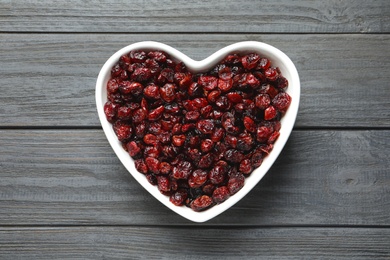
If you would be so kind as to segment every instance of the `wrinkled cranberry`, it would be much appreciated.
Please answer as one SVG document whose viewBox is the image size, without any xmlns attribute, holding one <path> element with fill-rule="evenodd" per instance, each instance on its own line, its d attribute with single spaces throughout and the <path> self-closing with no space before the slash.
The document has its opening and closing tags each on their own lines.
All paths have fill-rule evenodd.
<svg viewBox="0 0 390 260">
<path fill-rule="evenodd" d="M 211 134 L 213 132 L 215 125 L 213 121 L 213 120 L 206 119 L 204 120 L 199 120 L 196 125 L 197 129 L 204 134 Z"/>
<path fill-rule="evenodd" d="M 230 195 L 232 195 L 236 193 L 244 186 L 245 178 L 243 174 L 239 173 L 238 173 L 231 176 L 230 176 L 229 180 L 227 184 L 227 187 L 229 191 Z"/>
<path fill-rule="evenodd" d="M 264 114 L 264 119 L 267 120 L 271 120 L 275 118 L 277 114 L 277 112 L 274 106 L 270 105 L 272 106 L 269 106 L 269 107 L 265 109 Z"/>
<path fill-rule="evenodd" d="M 283 92 L 278 94 L 277 94 L 273 100 L 272 101 L 273 106 L 280 112 L 285 113 L 290 105 L 291 101 L 291 98 L 287 93 Z"/>
<path fill-rule="evenodd" d="M 129 142 L 126 146 L 129 154 L 129 155 L 134 158 L 141 154 L 141 147 L 134 141 Z"/>
<path fill-rule="evenodd" d="M 228 199 L 230 197 L 230 193 L 228 188 L 226 186 L 222 186 L 217 188 L 216 188 L 213 193 L 212 198 L 215 203 L 221 203 Z"/>
<path fill-rule="evenodd" d="M 183 205 L 188 196 L 187 191 L 183 190 L 181 190 L 174 192 L 170 197 L 170 203 L 171 201 L 174 205 L 179 206 Z"/>
<path fill-rule="evenodd" d="M 165 101 L 169 103 L 175 100 L 176 94 L 175 90 L 175 86 L 169 82 L 162 87 L 160 88 L 160 92 L 161 98 Z"/>
<path fill-rule="evenodd" d="M 198 80 L 198 84 L 202 86 L 206 91 L 209 91 L 213 90 L 217 87 L 218 83 L 218 79 L 216 77 L 212 76 L 200 76 Z"/>
<path fill-rule="evenodd" d="M 114 131 L 119 141 L 124 142 L 125 142 L 131 138 L 132 134 L 132 126 L 129 124 L 125 122 L 121 121 L 116 121 L 113 126 Z"/>
<path fill-rule="evenodd" d="M 213 201 L 212 200 L 209 196 L 205 195 L 201 195 L 203 196 L 200 196 L 191 202 L 190 207 L 195 211 L 202 211 L 206 209 L 211 206 Z"/>
<path fill-rule="evenodd" d="M 145 164 L 146 164 L 150 172 L 155 173 L 153 174 L 158 174 L 159 172 L 159 168 L 160 164 L 159 160 L 153 157 L 147 157 L 145 160 Z"/>
<path fill-rule="evenodd" d="M 173 172 L 172 177 L 174 177 L 176 179 L 188 179 L 188 178 L 191 173 L 193 168 L 192 167 L 191 163 L 187 161 L 180 161 L 178 165 L 173 168 Z"/>
<path fill-rule="evenodd" d="M 113 103 L 109 101 L 105 103 L 104 107 L 104 111 L 107 121 L 111 122 L 109 123 L 113 123 L 115 122 L 118 108 L 118 105 Z"/>
<path fill-rule="evenodd" d="M 198 188 L 202 186 L 207 180 L 208 176 L 207 177 L 208 173 L 205 171 L 200 169 L 196 169 L 198 170 L 193 171 L 189 177 L 188 179 L 188 183 L 191 188 Z"/>
</svg>

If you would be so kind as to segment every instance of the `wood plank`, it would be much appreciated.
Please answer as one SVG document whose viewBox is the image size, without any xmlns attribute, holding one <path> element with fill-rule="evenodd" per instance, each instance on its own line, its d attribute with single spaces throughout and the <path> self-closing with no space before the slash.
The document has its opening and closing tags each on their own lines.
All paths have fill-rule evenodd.
<svg viewBox="0 0 390 260">
<path fill-rule="evenodd" d="M 262 1 L 250 0 L 202 1 L 161 1 L 157 0 L 145 1 L 140 0 L 128 1 L 79 1 L 75 0 L 54 2 L 50 1 L 24 1 L 1 1 L 0 10 L 0 27 L 2 32 L 117 32 L 122 33 L 149 32 L 222 32 L 267 33 L 314 33 L 341 33 L 350 32 L 361 33 L 390 32 L 390 3 L 386 0 L 367 1 L 363 0 L 353 1 L 335 1 L 331 0 L 315 1 L 306 0 L 292 1 Z"/>
<path fill-rule="evenodd" d="M 85 227 L 63 228 L 55 227 L 51 228 L 0 228 L 0 254 L 7 259 L 51 259 L 55 258 L 90 259 L 181 259 L 271 259 L 389 259 L 390 255 L 389 247 L 390 229 L 386 228 L 263 228 L 230 228 L 220 229 L 199 227 L 195 228 L 177 227 L 173 228 L 155 227 Z"/>
<path fill-rule="evenodd" d="M 235 42 L 245 40 L 254 40 L 266 42 L 279 48 L 289 55 L 297 67 L 300 74 L 302 86 L 301 105 L 296 127 L 390 127 L 390 91 L 389 86 L 390 74 L 385 72 L 390 71 L 390 35 L 246 35 L 214 34 L 209 35 L 199 34 L 131 34 L 127 35 L 97 34 L 74 34 L 70 36 L 66 34 L 0 34 L 0 76 L 2 80 L 0 102 L 0 127 L 59 126 L 100 126 L 95 108 L 94 89 L 97 75 L 105 60 L 121 47 L 141 40 L 156 40 L 172 45 L 195 59 L 203 59 L 220 48 Z"/>
<path fill-rule="evenodd" d="M 0 226 L 27 225 L 167 225 L 177 224 L 191 225 L 191 223 L 167 209 L 144 190 L 127 172 L 116 157 L 108 144 L 101 130 L 1 130 L 0 136 Z M 205 224 L 207 225 L 390 225 L 390 173 L 390 130 L 372 131 L 294 131 L 280 157 L 262 181 L 242 200 L 226 212 Z"/>
</svg>

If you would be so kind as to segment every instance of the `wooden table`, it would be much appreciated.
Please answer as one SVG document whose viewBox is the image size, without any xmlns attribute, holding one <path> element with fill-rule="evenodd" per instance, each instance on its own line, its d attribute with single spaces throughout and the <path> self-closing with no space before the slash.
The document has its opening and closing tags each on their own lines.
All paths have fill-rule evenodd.
<svg viewBox="0 0 390 260">
<path fill-rule="evenodd" d="M 57 258 L 100 259 L 124 258 L 133 259 L 313 259 L 318 258 L 341 259 L 390 259 L 390 0 L 322 1 L 252 1 L 237 0 L 215 1 L 95 1 L 12 1 L 0 0 L 0 259 L 53 259 Z M 296 65 L 301 77 L 302 91 L 299 115 L 291 137 L 279 158 L 263 180 L 242 200 L 226 212 L 206 223 L 195 224 L 177 215 L 154 199 L 131 177 L 116 157 L 105 137 L 98 120 L 94 99 L 95 83 L 99 70 L 108 57 L 121 47 L 142 40 L 154 40 L 169 44 L 195 59 L 203 59 L 220 48 L 237 41 L 252 40 L 266 42 L 284 51 Z"/>
</svg>

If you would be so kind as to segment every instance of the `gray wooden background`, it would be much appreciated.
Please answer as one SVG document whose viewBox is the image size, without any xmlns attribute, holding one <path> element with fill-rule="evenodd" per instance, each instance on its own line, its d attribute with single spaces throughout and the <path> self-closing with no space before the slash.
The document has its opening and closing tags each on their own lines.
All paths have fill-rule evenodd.
<svg viewBox="0 0 390 260">
<path fill-rule="evenodd" d="M 0 259 L 277 259 L 390 259 L 390 0 L 257 1 L 253 0 L 199 1 L 124 0 L 120 1 L 29 1 L 0 1 Z M 195 224 L 173 213 L 147 193 L 127 172 L 116 157 L 105 138 L 99 123 L 94 101 L 94 90 L 97 74 L 107 58 L 120 48 L 142 40 L 154 40 L 169 44 L 195 59 L 203 59 L 220 48 L 238 41 L 253 40 L 266 42 L 284 51 L 295 62 L 301 78 L 302 90 L 300 110 L 292 135 L 279 158 L 263 180 L 241 201 L 223 214 L 206 223 Z"/>
</svg>

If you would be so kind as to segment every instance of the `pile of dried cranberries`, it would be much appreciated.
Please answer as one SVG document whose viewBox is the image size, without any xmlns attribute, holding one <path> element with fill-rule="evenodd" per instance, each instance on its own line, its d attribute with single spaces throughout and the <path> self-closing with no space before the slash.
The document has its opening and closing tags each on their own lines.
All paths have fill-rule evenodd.
<svg viewBox="0 0 390 260">
<path fill-rule="evenodd" d="M 122 56 L 116 65 L 111 69 L 111 78 L 107 84 L 107 101 L 103 107 L 107 120 L 113 124 L 114 131 L 124 148 L 134 160 L 136 169 L 145 176 L 150 183 L 157 186 L 160 192 L 168 196 L 173 204 L 190 206 L 194 211 L 201 211 L 224 201 L 243 187 L 245 179 L 253 170 L 261 165 L 264 157 L 272 150 L 273 144 L 278 138 L 281 125 L 280 119 L 291 104 L 291 97 L 285 92 L 288 82 L 281 74 L 279 69 L 271 66 L 271 61 L 255 53 L 243 54 L 230 54 L 211 70 L 203 73 L 194 74 L 187 70 L 183 62 L 175 62 L 163 51 L 148 51 L 138 50 Z"/>
</svg>

